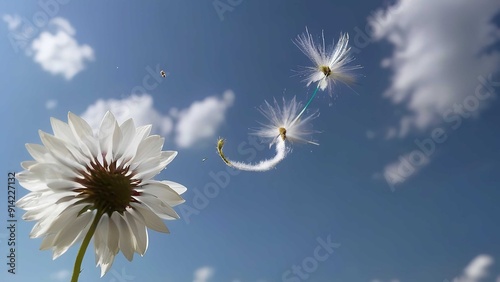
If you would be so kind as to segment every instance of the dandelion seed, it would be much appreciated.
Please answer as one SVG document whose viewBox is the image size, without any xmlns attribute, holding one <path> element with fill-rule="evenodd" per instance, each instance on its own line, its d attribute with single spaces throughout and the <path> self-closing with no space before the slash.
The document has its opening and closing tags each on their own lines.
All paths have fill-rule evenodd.
<svg viewBox="0 0 500 282">
<path fill-rule="evenodd" d="M 227 165 L 235 168 L 240 170 L 249 171 L 256 171 L 258 172 L 267 171 L 273 168 L 280 162 L 285 158 L 289 150 L 286 147 L 285 141 L 283 139 L 279 138 L 276 143 L 276 155 L 272 158 L 261 161 L 255 164 L 239 162 L 240 161 L 234 161 L 228 160 L 224 154 L 222 149 L 224 145 L 224 141 L 220 147 L 218 145 L 218 151 L 219 155 Z"/>
<path fill-rule="evenodd" d="M 51 119 L 54 135 L 39 131 L 43 145 L 27 144 L 27 148 L 34 160 L 23 162 L 22 166 L 25 170 L 18 174 L 19 183 L 30 192 L 17 202 L 17 206 L 27 211 L 22 218 L 28 221 L 37 221 L 30 234 L 31 238 L 43 237 L 41 249 L 52 249 L 54 259 L 65 253 L 72 245 L 83 239 L 75 264 L 72 281 L 77 281 L 83 256 L 91 238 L 94 237 L 94 247 L 97 265 L 101 267 L 101 277 L 109 270 L 117 253 L 121 250 L 124 256 L 131 261 L 135 252 L 143 256 L 148 246 L 148 228 L 161 232 L 170 233 L 162 219 L 171 220 L 180 218 L 172 207 L 185 202 L 180 195 L 187 189 L 180 184 L 169 181 L 158 181 L 151 179 L 163 170 L 178 154 L 174 151 L 162 151 L 164 139 L 157 135 L 149 135 L 152 126 L 135 127 L 132 118 L 120 125 L 109 111 L 104 117 L 98 133 L 94 135 L 90 126 L 81 118 L 71 113 L 68 114 L 68 124 L 56 119 Z"/>
<path fill-rule="evenodd" d="M 262 127 L 251 133 L 270 143 L 269 147 L 276 146 L 276 155 L 272 158 L 264 160 L 254 164 L 250 164 L 229 160 L 224 154 L 222 149 L 225 143 L 225 139 L 219 138 L 217 145 L 217 150 L 219 155 L 226 164 L 237 169 L 249 171 L 266 171 L 273 168 L 287 156 L 290 149 L 286 147 L 287 142 L 300 142 L 318 145 L 319 144 L 310 140 L 310 135 L 315 132 L 308 127 L 310 121 L 318 116 L 317 112 L 308 115 L 302 119 L 298 118 L 298 111 L 301 107 L 301 104 L 297 102 L 295 98 L 288 102 L 283 99 L 283 105 L 281 108 L 275 99 L 273 106 L 266 101 L 264 105 L 258 109 L 264 116 L 268 120 L 267 123 L 262 123 Z"/>
<path fill-rule="evenodd" d="M 268 120 L 264 123 L 260 123 L 262 127 L 253 131 L 251 134 L 260 137 L 265 142 L 271 145 L 275 143 L 279 137 L 285 141 L 287 140 L 293 142 L 308 143 L 316 145 L 320 145 L 319 144 L 311 140 L 310 136 L 317 131 L 312 130 L 309 123 L 313 119 L 320 115 L 316 110 L 303 118 L 300 118 L 303 112 L 299 112 L 303 105 L 294 98 L 287 102 L 284 98 L 282 106 L 275 100 L 273 105 L 266 101 L 259 109 L 260 113 Z"/>
<path fill-rule="evenodd" d="M 318 82 L 318 87 L 322 90 L 328 89 L 330 96 L 333 94 L 333 85 L 340 81 L 348 85 L 355 82 L 355 78 L 351 71 L 361 68 L 359 65 L 351 66 L 346 65 L 354 60 L 354 57 L 350 56 L 350 47 L 348 47 L 349 34 L 341 34 L 336 46 L 335 43 L 326 50 L 324 36 L 322 32 L 322 44 L 315 44 L 312 36 L 306 27 L 306 32 L 300 35 L 294 40 L 294 44 L 314 63 L 314 67 L 307 67 L 300 73 L 306 77 L 304 80 L 308 86 L 314 82 Z"/>
</svg>

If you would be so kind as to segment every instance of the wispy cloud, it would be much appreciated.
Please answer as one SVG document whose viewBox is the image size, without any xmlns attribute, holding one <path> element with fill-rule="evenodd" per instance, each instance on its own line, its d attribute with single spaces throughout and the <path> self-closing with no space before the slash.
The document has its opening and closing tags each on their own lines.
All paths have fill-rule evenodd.
<svg viewBox="0 0 500 282">
<path fill-rule="evenodd" d="M 462 275 L 453 279 L 452 282 L 478 282 L 482 281 L 489 276 L 489 269 L 494 263 L 494 258 L 488 255 L 482 254 L 474 258 L 463 271 Z"/>
<path fill-rule="evenodd" d="M 471 2 L 466 0 L 446 1 L 423 0 L 421 1 L 397 0 L 395 4 L 377 12 L 369 19 L 374 31 L 373 35 L 376 40 L 387 40 L 395 47 L 391 56 L 383 60 L 382 65 L 392 70 L 391 82 L 384 94 L 397 108 L 397 124 L 389 125 L 385 135 L 385 139 L 402 138 L 411 133 L 421 133 L 429 131 L 433 127 L 438 128 L 446 122 L 453 122 L 461 116 L 460 109 L 466 108 L 470 112 L 463 115 L 476 116 L 490 103 L 484 99 L 478 100 L 478 88 L 484 86 L 483 79 L 500 70 L 500 52 L 492 46 L 500 42 L 500 29 L 491 21 L 500 10 L 500 2 L 496 1 L 480 0 Z M 403 154 L 399 159 L 386 165 L 383 174 L 386 180 L 392 186 L 403 182 L 428 163 L 432 156 L 426 154 L 425 162 L 417 158 L 411 164 L 400 160 L 422 153 L 416 149 Z M 493 91 L 490 84 L 488 91 Z M 469 104 L 472 100 L 474 107 Z M 456 130 L 455 124 L 451 129 Z"/>
<path fill-rule="evenodd" d="M 50 99 L 46 101 L 45 106 L 47 110 L 51 110 L 56 108 L 58 104 L 58 101 L 54 99 Z"/>
<path fill-rule="evenodd" d="M 110 99 L 106 100 L 102 99 L 97 100 L 94 104 L 90 105 L 81 116 L 95 129 L 99 127 L 103 116 L 108 111 L 112 111 L 120 124 L 129 118 L 133 118 L 136 126 L 150 124 L 154 125 L 152 131 L 162 135 L 168 135 L 171 131 L 173 127 L 173 123 L 171 118 L 158 112 L 154 107 L 153 99 L 149 94 L 144 94 L 140 96 L 135 95 L 122 99 Z"/>
<path fill-rule="evenodd" d="M 374 139 L 376 137 L 376 133 L 375 132 L 371 130 L 367 130 L 365 134 L 366 134 L 366 138 L 369 139 Z"/>
<path fill-rule="evenodd" d="M 395 185 L 403 183 L 410 178 L 417 174 L 417 172 L 425 166 L 430 163 L 430 158 L 420 151 L 419 150 L 415 150 L 410 153 L 401 156 L 398 160 L 388 164 L 384 168 L 383 174 L 384 178 L 393 190 Z"/>
<path fill-rule="evenodd" d="M 86 61 L 94 60 L 94 50 L 88 45 L 79 45 L 75 38 L 76 32 L 67 19 L 57 17 L 50 20 L 46 30 L 40 33 L 40 35 L 32 41 L 28 54 L 33 56 L 34 61 L 40 64 L 43 69 L 54 75 L 62 75 L 65 79 L 69 80 L 84 69 Z M 16 22 L 11 20 L 9 26 L 14 26 Z"/>
<path fill-rule="evenodd" d="M 217 130 L 224 121 L 227 109 L 232 106 L 235 98 L 234 93 L 228 89 L 221 98 L 214 96 L 210 96 L 201 101 L 195 101 L 186 109 L 181 110 L 178 114 L 178 122 L 175 128 L 176 136 L 175 140 L 177 145 L 184 148 L 191 147 L 199 142 L 215 137 Z"/>
<path fill-rule="evenodd" d="M 15 30 L 19 27 L 21 23 L 21 19 L 19 15 L 12 15 L 6 14 L 2 16 L 3 21 L 7 23 L 8 27 L 9 30 L 11 31 Z"/>
<path fill-rule="evenodd" d="M 214 268 L 206 266 L 205 266 L 195 270 L 194 275 L 193 273 L 194 278 L 193 282 L 209 282 L 215 272 Z"/>
<path fill-rule="evenodd" d="M 215 137 L 217 130 L 225 120 L 225 115 L 228 108 L 232 106 L 235 98 L 233 91 L 227 91 L 220 97 L 214 96 L 210 96 L 200 101 L 194 101 L 189 107 L 179 110 L 175 108 L 168 109 L 168 114 L 163 114 L 154 108 L 153 96 L 147 94 L 139 95 L 132 95 L 123 99 L 100 99 L 88 107 L 81 116 L 95 129 L 99 128 L 102 117 L 107 111 L 111 111 L 120 123 L 132 117 L 137 125 L 153 124 L 153 132 L 165 136 L 171 134 L 175 127 L 175 136 L 174 138 L 176 145 L 182 148 L 189 148 L 205 140 Z"/>
<path fill-rule="evenodd" d="M 494 262 L 494 258 L 488 255 L 482 254 L 473 259 L 465 269 L 460 281 L 467 282 L 478 282 L 482 279 L 487 277 L 489 273 L 488 274 L 488 269 Z"/>
<path fill-rule="evenodd" d="M 484 254 L 480 254 L 473 259 L 463 270 L 463 274 L 451 280 L 446 279 L 442 282 L 480 282 L 489 277 L 490 273 L 489 269 L 494 263 L 494 258 L 489 255 Z M 377 279 L 372 279 L 371 282 L 384 282 L 383 280 Z M 400 282 L 399 279 L 394 278 L 389 282 Z M 496 281 L 500 281 L 500 275 Z"/>
<path fill-rule="evenodd" d="M 65 281 L 69 280 L 69 279 L 71 272 L 68 270 L 60 270 L 54 273 L 50 274 L 50 279 L 54 281 Z"/>
<path fill-rule="evenodd" d="M 398 134 L 389 134 L 389 137 L 404 137 L 413 129 L 424 130 L 441 121 L 441 116 L 445 110 L 474 92 L 478 75 L 486 75 L 499 70 L 500 62 L 500 53 L 491 48 L 493 44 L 498 43 L 500 38 L 500 29 L 491 21 L 500 9 L 500 2 L 485 0 L 470 1 L 466 0 L 445 1 L 425 0 L 417 1 L 399 0 L 396 4 L 376 13 L 370 20 L 374 30 L 374 38 L 380 40 L 387 40 L 395 47 L 392 56 L 383 61 L 383 66 L 390 68 L 393 72 L 390 85 L 385 94 L 392 102 L 405 108 L 405 114 L 399 117 Z"/>
</svg>

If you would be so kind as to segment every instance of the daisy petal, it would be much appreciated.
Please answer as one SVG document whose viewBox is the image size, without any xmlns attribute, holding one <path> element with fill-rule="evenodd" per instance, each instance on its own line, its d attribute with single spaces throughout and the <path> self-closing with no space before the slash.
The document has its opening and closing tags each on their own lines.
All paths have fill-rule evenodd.
<svg viewBox="0 0 500 282">
<path fill-rule="evenodd" d="M 131 205 L 137 212 L 139 214 L 144 218 L 144 222 L 146 226 L 150 228 L 159 232 L 168 233 L 169 233 L 169 230 L 157 214 L 155 214 L 149 207 L 142 205 L 144 204 L 131 203 Z"/>
<path fill-rule="evenodd" d="M 117 213 L 113 213 L 112 218 L 115 222 L 117 226 L 119 233 L 119 246 L 124 256 L 128 259 L 126 260 L 132 261 L 134 252 L 134 237 L 131 232 L 128 224 L 126 220 L 122 216 Z"/>
<path fill-rule="evenodd" d="M 179 216 L 169 205 L 165 204 L 159 199 L 155 196 L 144 193 L 140 196 L 136 196 L 137 199 L 141 202 L 145 204 L 159 217 L 166 220 L 177 219 L 179 218 Z"/>
<path fill-rule="evenodd" d="M 144 217 L 139 213 L 133 209 L 130 209 L 129 212 L 125 214 L 126 221 L 129 225 L 131 231 L 134 235 L 135 241 L 135 246 L 136 250 L 141 256 L 144 255 L 148 247 L 148 234 L 146 231 L 146 225 Z"/>
<path fill-rule="evenodd" d="M 150 195 L 154 196 L 170 206 L 175 206 L 186 201 L 181 197 L 179 193 L 166 183 L 168 181 L 156 182 L 157 181 L 149 183 L 143 186 L 141 191 Z M 183 186 L 179 184 L 172 182 L 176 189 L 182 190 L 182 188 L 188 189 Z"/>
</svg>

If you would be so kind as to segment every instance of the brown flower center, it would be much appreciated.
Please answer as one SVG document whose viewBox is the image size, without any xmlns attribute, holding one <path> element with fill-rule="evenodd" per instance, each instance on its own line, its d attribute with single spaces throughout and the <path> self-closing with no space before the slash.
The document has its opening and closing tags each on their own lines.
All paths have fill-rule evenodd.
<svg viewBox="0 0 500 282">
<path fill-rule="evenodd" d="M 319 68 L 322 73 L 327 77 L 331 75 L 332 71 L 330 67 L 328 66 L 320 66 Z"/>
<path fill-rule="evenodd" d="M 286 138 L 286 129 L 284 127 L 280 127 L 279 130 L 279 134 L 281 137 L 284 142 Z"/>
<path fill-rule="evenodd" d="M 98 160 L 94 159 L 91 164 L 86 166 L 86 170 L 79 173 L 84 177 L 75 179 L 75 182 L 79 183 L 85 188 L 77 188 L 72 190 L 80 194 L 76 197 L 84 198 L 79 203 L 88 203 L 84 210 L 91 209 L 97 209 L 106 213 L 110 216 L 115 211 L 121 214 L 124 212 L 131 202 L 138 202 L 131 197 L 141 194 L 134 189 L 140 185 L 140 180 L 133 179 L 134 173 L 130 172 L 128 167 L 121 165 L 117 167 L 116 160 L 109 164 L 104 160 L 102 165 Z"/>
</svg>

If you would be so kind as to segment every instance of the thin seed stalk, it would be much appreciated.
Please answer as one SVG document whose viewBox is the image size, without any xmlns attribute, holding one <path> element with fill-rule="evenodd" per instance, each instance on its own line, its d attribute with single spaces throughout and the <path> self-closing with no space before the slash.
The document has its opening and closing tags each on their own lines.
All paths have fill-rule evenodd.
<svg viewBox="0 0 500 282">
<path fill-rule="evenodd" d="M 326 75 L 325 78 L 324 78 L 318 82 L 318 84 L 311 97 L 308 101 L 304 107 L 294 120 L 292 121 L 291 125 L 295 124 L 301 116 L 305 111 L 309 105 L 315 97 L 319 89 L 320 85 L 323 79 L 326 79 Z"/>
</svg>

